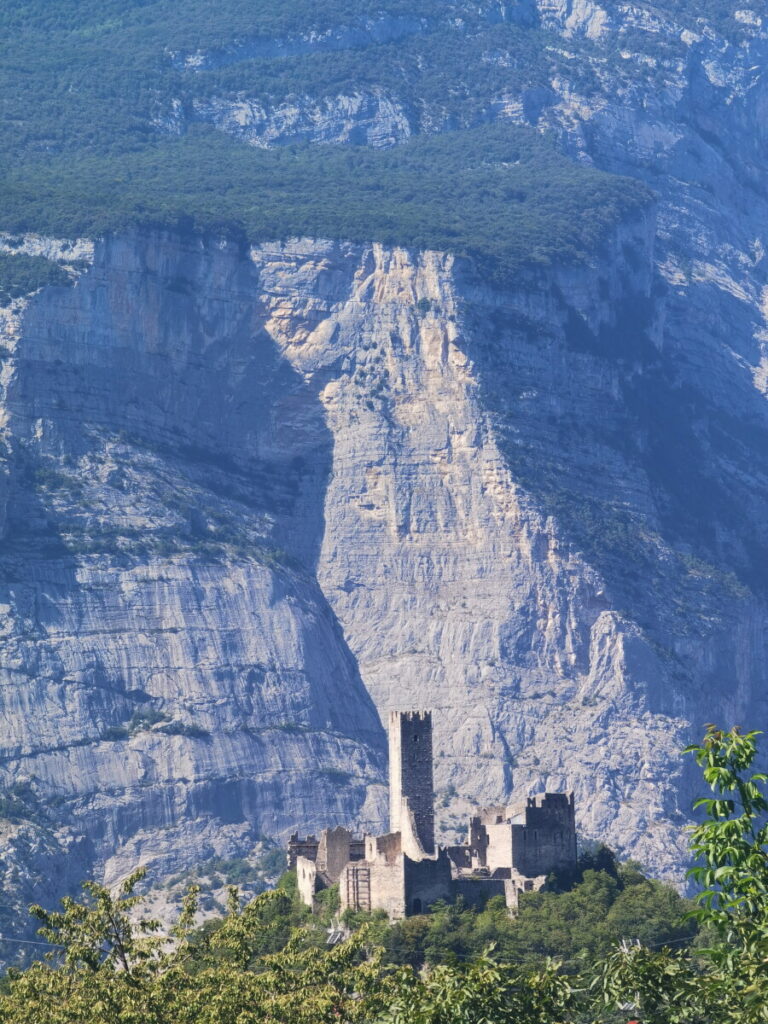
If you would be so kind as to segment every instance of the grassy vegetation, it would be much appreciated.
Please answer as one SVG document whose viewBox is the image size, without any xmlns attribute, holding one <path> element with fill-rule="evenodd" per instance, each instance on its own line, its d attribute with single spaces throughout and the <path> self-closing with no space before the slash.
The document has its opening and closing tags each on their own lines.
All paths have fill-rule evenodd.
<svg viewBox="0 0 768 1024">
<path fill-rule="evenodd" d="M 138 55 L 154 54 L 158 38 L 172 50 L 220 47 L 245 37 L 277 38 L 355 23 L 365 18 L 387 14 L 414 17 L 449 17 L 466 9 L 468 5 L 460 0 L 322 0 L 290 0 L 217 0 L 214 13 L 208 0 L 186 0 L 173 4 L 166 0 L 16 0 L 3 6 L 2 28 L 24 36 L 29 32 L 67 35 L 73 33 L 85 44 L 115 37 L 131 42 Z"/>
<path fill-rule="evenodd" d="M 241 96 L 267 104 L 302 95 L 319 96 L 352 95 L 362 89 L 382 89 L 415 115 L 418 110 L 428 111 L 431 118 L 450 127 L 469 126 L 485 118 L 489 97 L 501 95 L 505 90 L 548 84 L 548 67 L 559 64 L 560 58 L 546 49 L 552 38 L 544 31 L 512 24 L 482 25 L 458 33 L 454 27 L 441 25 L 431 32 L 401 38 L 364 49 L 352 49 L 330 52 L 322 50 L 296 58 L 246 58 L 202 71 L 185 71 L 179 78 L 179 94 L 190 99 L 215 97 L 234 99 Z"/>
</svg>

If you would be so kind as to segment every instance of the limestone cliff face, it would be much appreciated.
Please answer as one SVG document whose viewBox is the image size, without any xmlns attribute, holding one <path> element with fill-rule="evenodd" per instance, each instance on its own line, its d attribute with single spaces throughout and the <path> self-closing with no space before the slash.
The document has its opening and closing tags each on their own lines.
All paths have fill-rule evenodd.
<svg viewBox="0 0 768 1024">
<path fill-rule="evenodd" d="M 321 480 L 329 470 L 331 441 L 319 400 L 282 358 L 265 330 L 256 267 L 234 245 L 153 234 L 99 242 L 93 265 L 72 288 L 51 289 L 5 313 L 2 412 L 4 450 L 0 686 L 0 779 L 17 794 L 21 816 L 87 836 L 88 851 L 71 869 L 81 875 L 85 861 L 111 879 L 141 859 L 161 874 L 212 855 L 243 853 L 262 835 L 278 836 L 299 822 L 315 828 L 327 819 L 380 823 L 385 765 L 383 729 L 337 621 L 311 570 L 322 532 Z"/>
<path fill-rule="evenodd" d="M 575 787 L 583 835 L 603 838 L 660 874 L 674 875 L 685 856 L 679 830 L 691 797 L 678 752 L 703 719 L 757 716 L 763 706 L 766 657 L 761 627 L 763 604 L 716 569 L 677 549 L 658 504 L 658 482 L 632 449 L 654 415 L 627 422 L 623 399 L 626 388 L 651 404 L 664 368 L 664 300 L 654 287 L 652 248 L 654 225 L 651 219 L 626 226 L 591 268 L 525 275 L 505 294 L 492 293 L 448 257 L 374 249 L 356 253 L 351 267 L 339 248 L 253 252 L 273 310 L 267 328 L 294 367 L 317 385 L 335 443 L 317 572 L 380 711 L 415 705 L 435 708 L 438 789 L 444 794 L 443 829 L 455 828 L 469 800 L 502 799 L 514 790 Z M 647 552 L 584 533 L 562 509 L 562 492 L 542 486 L 551 474 L 567 481 L 570 504 L 611 503 L 619 486 L 626 504 L 644 523 Z M 313 297 L 344 273 L 350 293 L 343 305 L 300 301 L 309 280 Z M 615 431 L 636 435 L 617 451 Z"/>
<path fill-rule="evenodd" d="M 765 27 L 743 11 L 743 36 L 730 42 L 705 25 L 694 34 L 649 5 L 541 2 L 523 7 L 573 59 L 580 72 L 488 99 L 488 115 L 526 121 L 554 133 L 576 158 L 648 179 L 658 194 L 658 216 L 627 223 L 585 267 L 523 273 L 499 293 L 447 255 L 298 240 L 247 251 L 230 242 L 154 231 L 69 246 L 27 238 L 26 251 L 71 257 L 74 287 L 49 289 L 0 312 L 2 472 L 0 476 L 0 782 L 26 822 L 1 832 L 3 904 L 57 891 L 93 870 L 111 881 L 142 860 L 161 876 L 211 856 L 247 852 L 260 837 L 334 822 L 379 828 L 384 818 L 385 743 L 379 717 L 389 708 L 433 707 L 443 835 L 450 838 L 469 800 L 498 800 L 514 791 L 574 786 L 582 835 L 605 840 L 659 874 L 679 879 L 691 785 L 677 751 L 708 720 L 761 725 L 766 715 L 768 363 L 768 204 L 760 175 L 766 156 Z M 274 109 L 210 105 L 193 112 L 258 145 L 301 138 L 391 144 L 426 126 L 410 120 L 397 96 L 374 91 L 306 99 Z"/>
<path fill-rule="evenodd" d="M 155 232 L 103 240 L 74 287 L 49 289 L 5 312 L 2 414 L 5 457 L 3 539 L 2 777 L 44 833 L 25 825 L 1 839 L 5 849 L 32 842 L 40 878 L 67 863 L 71 879 L 89 869 L 114 879 L 141 860 L 160 875 L 213 855 L 246 852 L 260 837 L 336 821 L 377 828 L 383 821 L 384 757 L 380 713 L 413 705 L 433 707 L 443 833 L 450 837 L 469 801 L 501 800 L 513 790 L 576 787 L 582 832 L 640 858 L 655 872 L 675 875 L 684 854 L 677 831 L 689 798 L 677 751 L 701 717 L 727 720 L 759 708 L 765 671 L 762 604 L 703 563 L 682 560 L 661 519 L 654 485 L 631 449 L 615 450 L 623 387 L 652 394 L 664 354 L 664 302 L 653 276 L 654 219 L 649 215 L 624 225 L 587 267 L 525 272 L 504 292 L 491 291 L 468 267 L 444 255 L 304 240 L 242 251 L 235 243 Z M 649 601 L 631 604 L 627 583 L 646 557 L 626 550 L 622 571 L 574 527 L 539 484 L 553 468 L 585 496 L 606 500 L 618 480 L 631 507 L 643 516 L 658 560 Z"/>
</svg>

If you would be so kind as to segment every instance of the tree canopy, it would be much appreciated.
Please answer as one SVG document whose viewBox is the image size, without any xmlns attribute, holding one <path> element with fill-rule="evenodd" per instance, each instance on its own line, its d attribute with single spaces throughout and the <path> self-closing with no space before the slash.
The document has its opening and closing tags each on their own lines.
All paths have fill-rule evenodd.
<svg viewBox="0 0 768 1024">
<path fill-rule="evenodd" d="M 619 865 L 602 855 L 602 871 L 582 865 L 582 877 L 569 889 L 528 898 L 513 922 L 494 900 L 481 914 L 448 905 L 390 927 L 381 916 L 350 922 L 356 927 L 348 940 L 328 949 L 323 930 L 336 910 L 332 896 L 320 917 L 310 918 L 298 904 L 288 875 L 277 890 L 263 893 L 243 907 L 233 886 L 226 916 L 201 928 L 193 928 L 196 892 L 190 889 L 180 919 L 170 934 L 163 934 L 157 920 L 135 920 L 142 871 L 134 872 L 114 894 L 94 882 L 86 883 L 84 900 L 64 899 L 60 912 L 31 908 L 41 922 L 41 938 L 52 945 L 45 959 L 24 970 L 10 970 L 0 997 L 0 1023 L 9 1024 L 323 1024 L 333 1022 L 398 1024 L 617 1024 L 631 1013 L 645 1024 L 763 1024 L 768 1014 L 768 843 L 766 775 L 753 770 L 757 734 L 710 728 L 702 744 L 690 748 L 714 794 L 699 801 L 707 817 L 691 830 L 691 851 L 699 859 L 691 874 L 701 887 L 696 906 L 681 917 L 683 903 L 676 894 L 648 880 L 632 865 Z M 696 926 L 701 924 L 706 945 L 691 942 Z"/>
<path fill-rule="evenodd" d="M 507 281 L 521 265 L 584 260 L 625 214 L 651 202 L 651 192 L 639 182 L 603 173 L 564 157 L 534 129 L 508 123 L 493 126 L 489 105 L 553 57 L 538 26 L 519 21 L 516 4 L 505 5 L 505 21 L 495 3 L 384 2 L 282 3 L 233 0 L 217 5 L 215 18 L 202 0 L 135 0 L 131 3 L 49 0 L 10 0 L 0 11 L 0 231 L 45 233 L 61 237 L 104 234 L 138 224 L 193 225 L 206 230 L 236 232 L 251 241 L 311 236 L 435 249 L 466 255 L 495 281 Z M 405 111 L 415 137 L 385 151 L 358 145 L 292 145 L 271 150 L 249 145 L 211 125 L 201 111 L 207 102 L 320 103 L 376 90 Z M 295 55 L 251 54 L 247 41 L 311 37 L 314 41 Z M 11 255 L 0 264 L 0 288 L 15 296 L 22 271 Z M 388 18 L 395 37 L 367 38 L 362 28 Z M 330 51 L 324 42 L 350 27 L 363 32 Z"/>
</svg>

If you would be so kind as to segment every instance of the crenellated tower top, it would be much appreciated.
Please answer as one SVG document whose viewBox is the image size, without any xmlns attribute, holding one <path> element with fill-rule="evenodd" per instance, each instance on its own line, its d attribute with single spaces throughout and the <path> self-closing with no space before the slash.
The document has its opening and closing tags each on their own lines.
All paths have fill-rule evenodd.
<svg viewBox="0 0 768 1024">
<path fill-rule="evenodd" d="M 432 721 L 431 711 L 392 711 L 389 717 L 390 831 L 407 834 L 412 830 L 424 853 L 431 856 L 435 851 Z"/>
</svg>

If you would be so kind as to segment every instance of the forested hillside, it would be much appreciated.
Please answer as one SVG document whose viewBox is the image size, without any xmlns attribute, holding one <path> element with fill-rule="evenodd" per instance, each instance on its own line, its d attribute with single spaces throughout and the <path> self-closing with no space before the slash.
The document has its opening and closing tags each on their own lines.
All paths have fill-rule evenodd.
<svg viewBox="0 0 768 1024">
<path fill-rule="evenodd" d="M 242 145 L 195 118 L 175 129 L 167 120 L 204 96 L 233 94 L 239 83 L 189 69 L 175 56 L 183 47 L 214 48 L 244 37 L 305 32 L 316 24 L 325 32 L 364 22 L 368 12 L 331 4 L 309 13 L 289 5 L 230 4 L 213 19 L 204 5 L 140 4 L 70 10 L 66 3 L 6 10 L 0 17 L 4 48 L 0 153 L 4 154 L 2 227 L 13 233 L 36 231 L 61 236 L 97 235 L 139 223 L 187 224 L 241 233 L 252 241 L 307 235 L 436 249 L 468 255 L 500 282 L 522 264 L 585 259 L 624 212 L 649 202 L 652 194 L 640 185 L 573 164 L 529 128 L 517 126 L 474 127 L 432 139 L 412 140 L 389 152 L 294 146 L 271 152 Z M 413 87 L 421 75 L 411 76 L 407 65 L 427 63 L 437 81 L 420 83 L 409 104 L 444 96 L 447 86 L 445 32 L 459 55 L 469 43 L 480 54 L 499 30 L 510 33 L 509 46 L 523 39 L 532 59 L 539 59 L 542 43 L 535 32 L 502 23 L 493 5 L 470 18 L 461 31 L 442 29 L 464 10 L 425 3 L 422 11 L 411 10 L 401 40 L 373 48 L 347 49 L 323 58 L 337 77 L 332 81 L 310 59 L 236 60 L 227 66 L 250 95 L 270 101 L 307 91 L 365 88 L 369 80 L 386 89 L 388 74 Z M 374 11 L 377 22 L 404 16 L 404 7 Z M 480 81 L 463 91 L 481 95 L 502 82 Z M 459 117 L 457 129 L 478 122 L 480 111 Z M 402 52 L 415 38 L 427 56 Z"/>
</svg>

